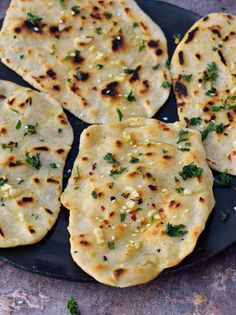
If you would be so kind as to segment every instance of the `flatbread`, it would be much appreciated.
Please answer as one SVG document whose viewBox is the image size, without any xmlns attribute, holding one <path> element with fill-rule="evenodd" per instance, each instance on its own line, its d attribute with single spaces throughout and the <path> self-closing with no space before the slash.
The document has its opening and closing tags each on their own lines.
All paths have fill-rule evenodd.
<svg viewBox="0 0 236 315">
<path fill-rule="evenodd" d="M 179 117 L 182 123 L 186 126 L 197 129 L 203 132 L 203 138 L 209 166 L 218 171 L 236 175 L 236 31 L 236 20 L 235 16 L 225 13 L 214 13 L 202 19 L 192 26 L 178 46 L 173 57 L 171 64 L 171 68 L 174 84 L 174 88 L 178 106 Z"/>
<path fill-rule="evenodd" d="M 170 92 L 170 78 L 166 38 L 161 30 L 138 6 L 134 0 L 122 0 L 104 1 L 87 0 L 79 1 L 73 0 L 63 1 L 51 1 L 39 0 L 35 1 L 25 0 L 14 0 L 7 12 L 0 38 L 0 57 L 3 63 L 15 71 L 36 88 L 51 95 L 60 102 L 62 106 L 84 121 L 90 123 L 100 123 L 116 121 L 121 117 L 125 118 L 134 117 L 152 117 L 166 101 Z"/>
<path fill-rule="evenodd" d="M 75 162 L 69 184 L 61 198 L 63 205 L 70 210 L 69 228 L 72 258 L 81 268 L 100 282 L 114 286 L 123 287 L 145 283 L 153 279 L 164 269 L 176 265 L 194 249 L 197 240 L 214 205 L 214 197 L 212 191 L 213 180 L 211 172 L 207 165 L 199 131 L 193 131 L 181 130 L 179 123 L 171 124 L 164 124 L 157 120 L 141 119 L 131 119 L 121 123 L 106 124 L 102 126 L 94 125 L 85 130 L 81 136 L 80 152 Z"/>
<path fill-rule="evenodd" d="M 57 101 L 45 95 L 6 81 L 0 81 L 0 195 L 0 248 L 11 247 L 35 243 L 41 240 L 53 226 L 58 216 L 61 205 L 59 199 L 61 193 L 63 170 L 68 151 L 70 150 L 73 139 L 73 133 L 66 117 Z"/>
</svg>

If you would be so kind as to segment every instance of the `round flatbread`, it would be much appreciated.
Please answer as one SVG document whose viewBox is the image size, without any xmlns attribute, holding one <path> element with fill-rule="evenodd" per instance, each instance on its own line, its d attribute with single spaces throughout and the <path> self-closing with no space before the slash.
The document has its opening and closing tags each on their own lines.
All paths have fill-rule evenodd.
<svg viewBox="0 0 236 315">
<path fill-rule="evenodd" d="M 73 139 L 73 134 L 72 129 L 68 121 L 59 104 L 54 100 L 46 95 L 17 85 L 6 81 L 0 81 L 0 186 L 0 248 L 11 247 L 35 243 L 41 240 L 53 226 L 58 216 L 61 205 L 59 199 L 61 193 L 63 170 L 68 151 L 70 150 Z"/>
<path fill-rule="evenodd" d="M 187 33 L 177 48 L 173 57 L 171 64 L 171 70 L 173 78 L 174 89 L 178 105 L 179 118 L 185 126 L 197 129 L 201 131 L 208 162 L 211 167 L 218 171 L 236 175 L 236 31 L 236 20 L 235 16 L 225 13 L 214 13 L 198 21 Z"/>
<path fill-rule="evenodd" d="M 71 253 L 74 260 L 81 268 L 100 282 L 114 286 L 123 287 L 145 283 L 153 279 L 164 269 L 176 265 L 194 249 L 197 240 L 205 226 L 206 221 L 214 205 L 214 197 L 212 191 L 213 177 L 208 167 L 199 132 L 180 128 L 179 123 L 171 124 L 165 124 L 155 120 L 131 119 L 121 123 L 91 126 L 82 133 L 81 139 L 80 152 L 75 162 L 69 184 L 61 198 L 63 205 L 70 210 L 69 230 L 70 234 Z"/>
<path fill-rule="evenodd" d="M 73 0 L 51 2 L 43 0 L 34 1 L 28 0 L 14 0 L 8 9 L 0 37 L 0 55 L 2 62 L 15 71 L 36 88 L 51 95 L 60 102 L 62 106 L 84 121 L 90 123 L 103 123 L 131 117 L 152 117 L 166 101 L 170 92 L 170 78 L 167 47 L 166 39 L 161 29 L 139 8 L 135 1 L 131 0 L 98 1 L 92 0 L 77 1 Z"/>
</svg>

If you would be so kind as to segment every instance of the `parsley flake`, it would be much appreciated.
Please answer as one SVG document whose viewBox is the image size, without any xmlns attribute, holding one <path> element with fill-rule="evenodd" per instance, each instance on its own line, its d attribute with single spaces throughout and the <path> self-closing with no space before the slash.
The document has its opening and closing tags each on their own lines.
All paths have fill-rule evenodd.
<svg viewBox="0 0 236 315">
<path fill-rule="evenodd" d="M 69 299 L 67 303 L 67 308 L 70 314 L 73 315 L 80 315 L 80 311 L 79 310 L 78 305 L 75 299 L 73 297 Z"/>
<path fill-rule="evenodd" d="M 119 110 L 121 109 L 116 108 L 116 111 L 118 116 L 118 120 L 121 121 L 122 121 L 123 115 L 121 111 Z"/>
<path fill-rule="evenodd" d="M 189 140 L 187 136 L 188 135 L 191 133 L 187 130 L 185 130 L 181 129 L 178 134 L 179 140 L 178 138 L 177 144 L 181 143 L 182 142 L 188 141 Z"/>
<path fill-rule="evenodd" d="M 33 14 L 31 13 L 33 12 L 28 12 L 27 15 L 27 21 L 32 24 L 36 26 L 38 26 L 42 20 L 43 19 Z"/>
<path fill-rule="evenodd" d="M 188 231 L 184 230 L 186 227 L 185 225 L 181 224 L 177 225 L 173 225 L 169 223 L 166 226 L 166 234 L 171 237 L 181 237 L 188 233 Z"/>
<path fill-rule="evenodd" d="M 111 250 L 115 249 L 115 243 L 112 241 L 111 241 L 107 243 L 109 249 Z"/>
<path fill-rule="evenodd" d="M 122 167 L 119 169 L 115 170 L 111 170 L 109 174 L 109 176 L 115 179 L 117 178 L 117 175 L 120 175 L 128 171 L 128 168 L 126 167 Z"/>
<path fill-rule="evenodd" d="M 200 117 L 194 117 L 190 119 L 189 124 L 189 125 L 193 126 L 200 125 L 202 121 L 202 118 Z"/>
<path fill-rule="evenodd" d="M 103 160 L 107 161 L 107 163 L 112 164 L 119 164 L 119 163 L 114 157 L 112 154 L 113 153 L 108 153 L 104 156 Z"/>
<path fill-rule="evenodd" d="M 123 222 L 125 221 L 126 217 L 126 213 L 121 213 L 120 216 L 120 221 Z"/>
<path fill-rule="evenodd" d="M 127 100 L 130 102 L 136 101 L 136 99 L 135 95 L 134 95 L 132 90 L 131 90 L 127 97 Z"/>
<path fill-rule="evenodd" d="M 72 7 L 71 10 L 73 13 L 73 15 L 77 15 L 80 14 L 81 10 L 80 12 L 80 6 L 78 5 L 76 5 Z"/>
<path fill-rule="evenodd" d="M 37 169 L 40 169 L 41 165 L 40 157 L 40 153 L 36 153 L 35 155 L 30 156 L 30 153 L 28 152 L 26 152 L 25 157 L 26 155 L 25 160 L 30 166 L 31 166 Z"/>
<path fill-rule="evenodd" d="M 215 177 L 214 182 L 214 186 L 223 187 L 229 187 L 231 184 L 232 180 L 232 176 L 226 173 L 223 173 L 219 174 L 219 175 Z"/>
<path fill-rule="evenodd" d="M 97 195 L 96 191 L 92 191 L 91 194 L 91 196 L 95 199 L 97 199 Z"/>
<path fill-rule="evenodd" d="M 198 177 L 202 175 L 203 171 L 203 169 L 198 167 L 192 162 L 193 163 L 184 166 L 181 172 L 179 172 L 179 174 L 182 178 L 183 180 L 187 180 L 189 178 Z"/>
</svg>

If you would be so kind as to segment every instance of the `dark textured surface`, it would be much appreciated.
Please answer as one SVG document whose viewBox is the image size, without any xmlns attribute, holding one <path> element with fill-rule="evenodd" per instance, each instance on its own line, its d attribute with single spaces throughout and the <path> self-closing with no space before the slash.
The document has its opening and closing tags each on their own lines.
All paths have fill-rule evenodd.
<svg viewBox="0 0 236 315">
<path fill-rule="evenodd" d="M 77 299 L 83 314 L 99 314 L 103 315 L 114 314 L 120 315 L 145 314 L 176 315 L 180 314 L 209 315 L 235 315 L 236 297 L 236 245 L 222 254 L 206 262 L 191 269 L 160 278 L 155 282 L 145 286 L 121 290 L 111 288 L 96 284 L 97 285 L 70 283 L 49 279 L 15 269 L 7 264 L 0 263 L 0 314 L 6 315 L 15 314 L 25 315 L 32 314 L 66 314 L 66 302 L 71 295 Z M 196 11 L 202 14 L 228 7 L 228 11 L 236 13 L 236 2 L 232 0 L 224 1 L 167 1 Z M 0 9 L 2 13 L 8 2 L 0 0 Z"/>
</svg>

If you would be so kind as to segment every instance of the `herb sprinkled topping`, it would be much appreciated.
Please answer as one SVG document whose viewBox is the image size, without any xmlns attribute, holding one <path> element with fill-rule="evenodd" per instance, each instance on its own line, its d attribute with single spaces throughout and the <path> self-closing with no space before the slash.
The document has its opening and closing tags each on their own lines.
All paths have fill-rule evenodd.
<svg viewBox="0 0 236 315">
<path fill-rule="evenodd" d="M 59 166 L 55 163 L 51 163 L 50 166 L 52 169 L 57 169 L 58 167 Z"/>
<path fill-rule="evenodd" d="M 206 82 L 208 81 L 212 83 L 212 84 L 217 80 L 219 73 L 218 75 L 218 70 L 217 66 L 215 62 L 213 62 L 207 65 L 207 69 L 204 73 L 203 77 L 203 81 Z"/>
<path fill-rule="evenodd" d="M 120 216 L 120 221 L 123 222 L 125 221 L 126 217 L 126 213 L 121 213 Z"/>
<path fill-rule="evenodd" d="M 32 135 L 37 134 L 37 131 L 38 123 L 34 124 L 36 125 L 28 124 L 30 125 L 26 125 L 26 130 L 27 130 L 24 135 L 24 136 L 28 135 Z"/>
<path fill-rule="evenodd" d="M 18 147 L 18 143 L 16 142 L 11 142 L 8 144 L 3 144 L 0 146 L 4 149 L 9 149 L 12 154 L 13 150 L 13 149 Z"/>
<path fill-rule="evenodd" d="M 230 215 L 229 211 L 221 211 L 220 214 L 221 215 L 220 219 L 222 223 L 226 222 L 230 217 Z"/>
<path fill-rule="evenodd" d="M 73 297 L 69 299 L 67 303 L 67 308 L 69 312 L 69 314 L 74 315 L 80 315 L 80 311 L 79 310 L 78 305 L 75 299 Z"/>
<path fill-rule="evenodd" d="M 163 88 L 167 89 L 172 87 L 172 84 L 168 81 L 163 81 L 162 85 L 160 86 Z"/>
<path fill-rule="evenodd" d="M 78 5 L 76 5 L 72 7 L 71 10 L 73 14 L 73 15 L 77 15 L 80 14 L 81 10 L 80 12 L 80 6 Z"/>
<path fill-rule="evenodd" d="M 225 187 L 227 187 L 231 185 L 232 180 L 232 176 L 226 173 L 223 173 L 219 174 L 219 175 L 215 177 L 214 182 L 214 186 Z"/>
<path fill-rule="evenodd" d="M 31 13 L 33 12 L 28 12 L 27 15 L 27 21 L 32 24 L 36 26 L 38 26 L 42 20 L 43 19 L 33 14 Z"/>
<path fill-rule="evenodd" d="M 131 90 L 127 97 L 127 100 L 130 102 L 136 101 L 135 95 L 134 95 L 132 90 Z"/>
<path fill-rule="evenodd" d="M 115 249 L 115 245 L 114 241 L 111 241 L 107 243 L 109 249 L 111 250 Z"/>
<path fill-rule="evenodd" d="M 113 153 L 107 153 L 104 157 L 103 159 L 106 161 L 108 162 L 106 163 L 113 164 L 119 164 L 119 163 L 114 157 L 112 154 Z"/>
<path fill-rule="evenodd" d="M 128 171 L 128 168 L 126 167 L 122 167 L 119 169 L 115 170 L 111 170 L 109 174 L 109 176 L 115 179 L 117 178 L 117 175 L 120 175 Z"/>
<path fill-rule="evenodd" d="M 20 120 L 19 119 L 16 125 L 16 129 L 19 130 L 21 128 L 22 124 Z"/>
<path fill-rule="evenodd" d="M 184 166 L 181 173 L 180 171 L 179 174 L 182 178 L 183 180 L 187 180 L 189 178 L 198 177 L 202 175 L 203 173 L 203 169 L 198 167 L 192 162 L 191 164 L 187 165 Z"/>
<path fill-rule="evenodd" d="M 91 194 L 91 196 L 95 199 L 97 199 L 97 195 L 96 191 L 92 191 Z"/>
<path fill-rule="evenodd" d="M 118 120 L 121 121 L 122 121 L 123 115 L 121 111 L 119 110 L 121 109 L 116 108 L 116 111 L 118 116 Z"/>
<path fill-rule="evenodd" d="M 182 142 L 188 141 L 189 140 L 187 136 L 191 133 L 187 130 L 185 130 L 181 129 L 178 134 L 179 140 L 178 138 L 177 144 L 181 143 Z"/>
<path fill-rule="evenodd" d="M 138 158 L 132 157 L 130 161 L 130 163 L 134 163 L 133 164 L 141 162 L 140 161 L 140 159 Z"/>
<path fill-rule="evenodd" d="M 181 237 L 188 233 L 189 232 L 185 230 L 186 226 L 182 224 L 177 225 L 173 225 L 169 223 L 166 226 L 166 234 L 171 237 Z"/>
<path fill-rule="evenodd" d="M 190 119 L 189 124 L 189 125 L 193 126 L 200 125 L 202 121 L 202 118 L 200 117 L 194 117 Z"/>
<path fill-rule="evenodd" d="M 40 153 L 36 153 L 35 155 L 31 155 L 31 157 L 29 152 L 26 152 L 25 157 L 25 161 L 31 166 L 37 169 L 40 169 L 41 165 L 40 157 Z"/>
<path fill-rule="evenodd" d="M 183 75 L 182 77 L 183 81 L 190 82 L 192 79 L 192 74 L 188 75 Z"/>
</svg>

